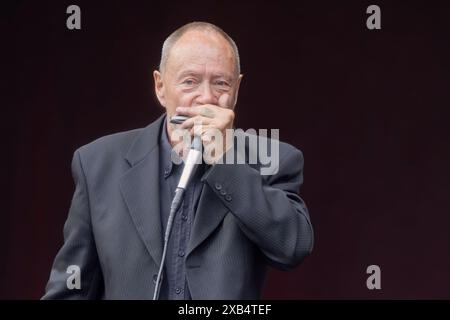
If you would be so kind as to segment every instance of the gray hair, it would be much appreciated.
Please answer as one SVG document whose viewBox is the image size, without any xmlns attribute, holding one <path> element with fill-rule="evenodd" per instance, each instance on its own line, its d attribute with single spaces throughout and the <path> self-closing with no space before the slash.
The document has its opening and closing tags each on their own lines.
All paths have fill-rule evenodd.
<svg viewBox="0 0 450 320">
<path fill-rule="evenodd" d="M 215 32 L 223 37 L 230 45 L 234 53 L 236 66 L 235 68 L 238 76 L 240 73 L 240 60 L 237 46 L 233 39 L 224 31 L 216 25 L 210 23 L 204 22 L 191 22 L 180 27 L 167 37 L 163 44 L 159 69 L 161 73 L 163 72 L 169 56 L 169 54 L 174 44 L 188 31 L 192 30 L 207 31 L 211 31 Z"/>
</svg>

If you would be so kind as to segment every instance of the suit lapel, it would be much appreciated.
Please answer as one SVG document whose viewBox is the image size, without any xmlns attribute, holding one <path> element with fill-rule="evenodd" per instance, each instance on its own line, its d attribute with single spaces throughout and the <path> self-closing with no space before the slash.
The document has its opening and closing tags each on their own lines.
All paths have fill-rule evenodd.
<svg viewBox="0 0 450 320">
<path fill-rule="evenodd" d="M 203 186 L 198 205 L 190 238 L 187 249 L 187 256 L 207 238 L 219 225 L 229 210 L 226 207 L 206 183 Z"/>
<path fill-rule="evenodd" d="M 163 241 L 162 228 L 161 223 L 159 197 L 159 149 L 158 145 L 159 133 L 162 124 L 165 119 L 164 115 L 144 129 L 131 146 L 126 158 L 131 167 L 121 178 L 120 183 L 120 189 L 130 215 L 139 235 L 144 243 L 147 250 L 157 264 L 161 263 Z"/>
</svg>

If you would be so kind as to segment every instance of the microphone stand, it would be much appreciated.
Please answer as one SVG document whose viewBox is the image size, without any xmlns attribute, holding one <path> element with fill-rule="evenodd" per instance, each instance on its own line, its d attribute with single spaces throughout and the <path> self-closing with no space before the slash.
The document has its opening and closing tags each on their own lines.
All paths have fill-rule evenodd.
<svg viewBox="0 0 450 320">
<path fill-rule="evenodd" d="M 166 253 L 175 215 L 183 202 L 184 194 L 186 188 L 197 167 L 198 162 L 202 157 L 201 149 L 202 145 L 201 138 L 195 135 L 184 166 L 183 171 L 181 176 L 172 201 L 164 238 L 164 244 L 161 262 L 157 277 L 153 298 L 153 300 L 158 300 L 161 286 L 161 278 L 165 263 Z M 184 119 L 177 121 L 183 121 L 188 118 L 183 116 Z M 171 121 L 172 122 L 175 117 L 173 117 Z M 182 116 L 176 116 L 179 118 Z"/>
</svg>

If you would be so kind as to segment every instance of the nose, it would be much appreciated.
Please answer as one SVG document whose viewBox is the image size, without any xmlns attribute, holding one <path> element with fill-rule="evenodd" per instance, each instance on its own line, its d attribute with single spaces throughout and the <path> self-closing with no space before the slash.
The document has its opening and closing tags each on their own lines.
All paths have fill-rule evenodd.
<svg viewBox="0 0 450 320">
<path fill-rule="evenodd" d="M 216 96 L 215 96 L 210 84 L 207 82 L 205 82 L 201 85 L 199 95 L 196 100 L 200 104 L 217 104 L 217 100 Z"/>
</svg>

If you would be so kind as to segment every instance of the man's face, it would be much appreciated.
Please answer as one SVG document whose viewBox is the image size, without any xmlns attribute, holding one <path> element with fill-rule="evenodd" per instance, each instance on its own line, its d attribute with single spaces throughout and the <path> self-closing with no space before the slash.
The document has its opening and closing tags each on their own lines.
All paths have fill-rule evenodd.
<svg viewBox="0 0 450 320">
<path fill-rule="evenodd" d="M 185 33 L 174 45 L 171 50 L 162 74 L 154 70 L 155 89 L 158 99 L 163 107 L 165 107 L 169 117 L 174 116 L 176 107 L 189 107 L 207 104 L 217 105 L 221 95 L 228 94 L 228 107 L 234 108 L 242 75 L 237 75 L 235 58 L 231 46 L 223 37 L 212 32 L 191 30 Z"/>
</svg>

